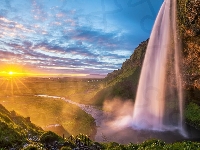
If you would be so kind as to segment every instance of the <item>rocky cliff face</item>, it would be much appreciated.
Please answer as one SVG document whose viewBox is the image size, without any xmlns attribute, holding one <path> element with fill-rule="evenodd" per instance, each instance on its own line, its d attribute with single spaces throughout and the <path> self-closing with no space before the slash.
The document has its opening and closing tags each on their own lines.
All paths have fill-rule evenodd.
<svg viewBox="0 0 200 150">
<path fill-rule="evenodd" d="M 178 8 L 179 12 L 178 13 L 179 17 L 179 21 L 180 21 L 182 29 L 182 33 L 185 37 L 189 36 L 193 37 L 194 36 L 198 36 L 200 33 L 200 1 L 198 0 L 178 0 Z"/>
<path fill-rule="evenodd" d="M 200 51 L 200 0 L 178 0 L 178 20 L 179 24 L 180 34 L 182 38 L 182 44 L 183 64 L 183 75 L 185 80 L 184 81 L 185 88 L 189 91 L 188 96 L 189 99 L 198 101 L 198 99 L 200 99 Z"/>
</svg>

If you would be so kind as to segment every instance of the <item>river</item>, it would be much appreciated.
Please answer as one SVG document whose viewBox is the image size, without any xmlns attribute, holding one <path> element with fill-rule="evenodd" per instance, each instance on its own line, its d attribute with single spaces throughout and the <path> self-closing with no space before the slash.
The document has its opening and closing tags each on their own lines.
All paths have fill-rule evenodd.
<svg viewBox="0 0 200 150">
<path fill-rule="evenodd" d="M 130 123 L 130 126 L 119 127 L 112 124 L 114 119 L 112 115 L 113 114 L 106 113 L 99 109 L 94 106 L 82 104 L 73 101 L 65 98 L 65 97 L 54 96 L 44 95 L 36 95 L 34 96 L 40 97 L 44 97 L 56 99 L 60 99 L 66 102 L 77 106 L 95 119 L 95 122 L 97 127 L 97 131 L 95 137 L 95 141 L 100 142 L 110 142 L 112 141 L 117 142 L 122 144 L 126 144 L 131 142 L 134 143 L 139 143 L 144 141 L 148 139 L 155 138 L 160 139 L 168 143 L 175 142 L 175 141 L 190 140 L 200 141 L 200 131 L 193 128 L 194 127 L 186 126 L 186 128 L 188 135 L 187 137 L 183 137 L 178 131 L 179 130 L 160 132 L 156 131 L 138 130 L 133 129 Z M 115 124 L 119 124 L 123 123 L 123 120 L 117 122 L 115 120 Z"/>
</svg>

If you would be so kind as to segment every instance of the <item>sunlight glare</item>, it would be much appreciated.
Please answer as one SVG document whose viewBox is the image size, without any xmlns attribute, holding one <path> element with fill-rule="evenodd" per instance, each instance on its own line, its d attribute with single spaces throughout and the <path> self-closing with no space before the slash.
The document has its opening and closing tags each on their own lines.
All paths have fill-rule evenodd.
<svg viewBox="0 0 200 150">
<path fill-rule="evenodd" d="M 7 74 L 12 75 L 13 75 L 13 72 L 11 71 Z"/>
</svg>

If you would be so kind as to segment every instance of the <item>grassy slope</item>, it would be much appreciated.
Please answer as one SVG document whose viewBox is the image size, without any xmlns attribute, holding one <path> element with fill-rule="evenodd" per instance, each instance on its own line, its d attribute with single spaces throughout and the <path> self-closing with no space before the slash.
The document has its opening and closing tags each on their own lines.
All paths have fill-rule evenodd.
<svg viewBox="0 0 200 150">
<path fill-rule="evenodd" d="M 65 132 L 60 135 L 64 134 L 68 137 L 71 133 L 75 135 L 81 133 L 87 134 L 89 135 L 93 133 L 94 127 L 94 119 L 76 106 L 71 104 L 69 104 L 63 101 L 58 99 L 45 98 L 39 97 L 26 96 L 22 97 L 7 97 L 7 98 L 3 100 L 2 104 L 9 110 L 14 110 L 18 113 L 26 117 L 31 117 L 31 121 L 39 126 L 44 127 L 51 124 L 59 124 L 63 126 L 68 132 Z"/>
<path fill-rule="evenodd" d="M 17 149 L 23 149 L 21 148 L 25 145 L 28 147 L 24 149 L 37 149 L 36 147 L 40 148 L 43 147 L 44 149 L 44 145 L 50 144 L 54 145 L 54 141 L 58 141 L 63 145 L 62 143 L 68 143 L 66 147 L 60 146 L 61 147 L 71 149 L 75 147 L 76 147 L 75 142 L 76 140 L 70 140 L 65 141 L 53 133 L 51 132 L 44 132 L 41 128 L 36 126 L 29 121 L 29 119 L 22 117 L 18 115 L 14 112 L 10 112 L 7 110 L 0 104 L 0 147 L 2 150 L 5 149 L 9 149 L 13 147 Z M 94 142 L 89 140 L 89 146 L 93 147 L 94 144 L 100 146 L 101 149 L 110 150 L 144 150 L 142 149 L 149 150 L 181 150 L 187 148 L 188 150 L 191 149 L 200 149 L 200 143 L 192 142 L 189 141 L 172 143 L 173 144 L 166 144 L 165 142 L 158 140 L 153 139 L 145 141 L 143 143 L 139 144 L 133 144 L 131 143 L 127 145 L 121 145 L 117 143 L 113 142 L 107 143 L 100 143 Z M 88 144 L 88 140 L 84 140 L 89 138 L 88 137 L 83 135 L 76 137 L 80 139 L 83 143 Z M 32 140 L 35 139 L 32 137 L 37 137 L 36 140 Z"/>
<path fill-rule="evenodd" d="M 142 149 L 148 150 L 146 149 L 153 150 L 151 149 L 158 150 L 180 150 L 185 149 L 187 146 L 187 149 L 200 149 L 200 143 L 193 142 L 187 141 L 189 142 L 181 142 L 170 144 L 166 144 L 165 142 L 158 140 L 152 139 L 144 142 L 140 144 L 133 144 L 131 143 L 127 145 L 121 145 L 117 143 L 113 142 L 107 143 L 99 143 L 89 140 L 87 136 L 81 135 L 75 137 L 75 140 L 69 140 L 71 139 L 66 140 L 62 139 L 55 134 L 51 132 L 44 132 L 41 128 L 36 126 L 29 121 L 29 119 L 22 117 L 18 115 L 14 112 L 10 112 L 7 110 L 0 104 L 0 148 L 1 150 L 13 148 L 18 149 L 22 149 L 26 150 L 31 149 L 45 148 L 45 145 L 50 145 L 55 147 L 55 141 L 58 141 L 59 144 L 61 149 L 72 149 L 78 146 L 75 144 L 76 139 L 81 141 L 93 149 L 97 148 L 93 148 L 94 144 L 99 146 L 101 149 L 110 150 L 144 150 Z M 64 142 L 66 144 L 67 142 L 67 146 L 63 146 Z M 25 144 L 27 148 L 22 148 L 24 147 Z M 35 139 L 34 141 L 34 137 L 36 137 Z M 47 149 L 50 148 L 49 146 Z"/>
<path fill-rule="evenodd" d="M 200 129 L 200 106 L 199 106 L 193 102 L 190 102 L 187 106 L 185 113 L 186 121 L 187 123 L 198 129 Z"/>
<path fill-rule="evenodd" d="M 35 91 L 34 92 L 34 93 L 39 94 L 45 94 L 50 95 L 63 96 L 79 103 L 90 104 L 92 103 L 89 99 L 94 96 L 95 92 L 99 90 L 102 85 L 102 83 L 100 79 L 68 79 L 62 79 L 62 78 L 57 80 L 51 81 L 38 81 L 37 84 L 36 84 L 32 82 L 27 83 L 28 87 Z"/>
<path fill-rule="evenodd" d="M 32 137 L 35 136 L 39 137 L 44 131 L 39 127 L 38 127 L 30 122 L 28 118 L 25 118 L 18 115 L 13 111 L 14 112 L 10 112 L 7 110 L 0 104 L 0 148 L 9 146 L 11 147 L 15 144 L 20 145 L 26 142 L 27 144 L 28 140 L 28 137 Z"/>
<path fill-rule="evenodd" d="M 143 42 L 136 48 L 134 52 L 131 56 L 129 60 L 128 58 L 123 64 L 120 70 L 115 70 L 115 71 L 107 75 L 107 76 L 104 80 L 104 85 L 105 83 L 104 89 L 101 90 L 90 100 L 95 102 L 93 103 L 101 107 L 105 99 L 113 99 L 114 97 L 118 97 L 125 100 L 128 99 L 135 99 L 137 86 L 139 79 L 140 72 L 145 53 L 148 40 L 144 42 Z"/>
<path fill-rule="evenodd" d="M 91 116 L 87 114 L 78 107 L 74 105 L 70 104 L 58 99 L 37 97 L 33 95 L 41 94 L 45 94 L 55 96 L 63 96 L 74 101 L 82 103 L 90 103 L 90 101 L 84 101 L 84 99 L 88 99 L 93 96 L 93 92 L 99 88 L 101 81 L 97 82 L 88 82 L 89 79 L 80 80 L 76 79 L 55 79 L 27 78 L 5 78 L 1 80 L 1 84 L 0 88 L 2 91 L 0 94 L 0 104 L 3 104 L 9 111 L 14 110 L 18 113 L 26 117 L 31 117 L 31 121 L 36 124 L 42 127 L 52 124 L 61 124 L 64 128 L 63 133 L 58 132 L 60 135 L 65 134 L 65 136 L 69 136 L 71 134 L 75 135 L 81 133 L 85 134 L 90 135 L 94 134 L 95 130 L 95 125 L 94 120 Z"/>
<path fill-rule="evenodd" d="M 139 144 L 133 144 L 131 143 L 127 145 L 121 145 L 117 143 L 114 142 L 110 143 L 106 143 L 102 145 L 103 149 L 108 150 L 200 150 L 200 143 L 187 141 L 182 142 L 178 142 L 170 144 L 166 144 L 166 143 L 160 140 L 152 139 L 150 140 L 144 141 L 143 143 Z"/>
<path fill-rule="evenodd" d="M 12 77 L 14 78 L 4 78 L 0 79 L 0 89 L 1 91 L 0 96 L 5 96 L 20 95 L 24 96 L 25 95 L 30 95 L 45 94 L 55 96 L 63 96 L 74 101 L 81 103 L 89 104 L 93 103 L 92 102 L 88 100 L 95 95 L 94 94 L 103 86 L 101 79 L 88 79 L 68 78 L 50 78 L 52 79 L 44 78 L 16 78 Z"/>
</svg>

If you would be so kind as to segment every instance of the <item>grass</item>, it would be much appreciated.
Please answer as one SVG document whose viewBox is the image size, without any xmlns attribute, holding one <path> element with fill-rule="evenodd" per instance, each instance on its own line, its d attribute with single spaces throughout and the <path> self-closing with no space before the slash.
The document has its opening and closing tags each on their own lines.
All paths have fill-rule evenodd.
<svg viewBox="0 0 200 150">
<path fill-rule="evenodd" d="M 0 79 L 0 89 L 1 91 L 0 96 L 5 96 L 20 95 L 18 96 L 44 94 L 58 96 L 63 96 L 74 101 L 83 103 L 88 104 L 93 104 L 93 102 L 89 101 L 96 93 L 96 92 L 102 88 L 104 84 L 101 79 L 93 79 L 63 78 L 16 78 L 12 77 L 14 78 L 4 78 Z"/>
<path fill-rule="evenodd" d="M 95 103 L 89 100 L 100 87 L 102 83 L 100 80 L 88 79 L 78 79 L 64 78 L 60 79 L 56 78 L 51 79 L 47 78 L 4 78 L 0 80 L 0 88 L 3 92 L 0 93 L 0 104 L 4 105 L 10 111 L 14 110 L 21 115 L 26 117 L 30 117 L 32 122 L 41 127 L 45 127 L 51 124 L 60 124 L 64 129 L 63 133 L 60 133 L 60 135 L 65 134 L 66 137 L 72 134 L 75 135 L 82 133 L 89 135 L 93 135 L 95 131 L 95 125 L 94 120 L 91 116 L 87 114 L 77 106 L 67 103 L 60 99 L 47 98 L 34 96 L 40 94 L 45 94 L 53 96 L 62 96 L 80 103 L 91 104 Z"/>
<path fill-rule="evenodd" d="M 32 137 L 34 136 L 39 137 L 44 131 L 39 127 L 33 124 L 26 118 L 20 116 L 16 113 L 14 111 L 10 112 L 7 110 L 1 104 L 0 107 L 0 146 L 1 148 L 6 147 L 12 147 L 15 145 L 21 146 L 23 143 L 28 143 L 29 140 L 28 137 Z"/>
<path fill-rule="evenodd" d="M 116 97 L 118 97 L 123 100 L 127 100 L 130 99 L 134 100 L 136 96 L 136 92 L 139 79 L 140 71 L 141 68 L 139 67 L 136 68 L 130 71 L 121 74 L 116 78 L 119 80 L 107 81 L 108 82 L 106 87 L 98 92 L 97 93 L 92 99 L 92 101 L 95 101 L 95 104 L 99 106 L 102 106 L 105 100 L 111 100 Z"/>
<path fill-rule="evenodd" d="M 64 139 L 52 132 L 51 131 L 45 132 L 39 127 L 31 123 L 28 119 L 21 116 L 14 112 L 10 112 L 0 105 L 0 144 L 1 150 L 11 149 L 11 148 L 27 150 L 40 149 L 48 149 L 54 147 L 61 149 L 73 149 L 79 147 L 82 145 L 77 143 L 82 143 L 89 148 L 93 149 L 116 150 L 183 150 L 181 149 L 190 150 L 200 150 L 200 143 L 196 142 L 187 141 L 179 142 L 168 144 L 160 140 L 155 139 L 151 139 L 143 142 L 139 144 L 130 143 L 126 145 L 122 145 L 116 142 L 102 143 L 95 142 L 89 139 L 87 135 L 81 134 Z"/>
<path fill-rule="evenodd" d="M 79 108 L 75 105 L 69 104 L 59 99 L 46 98 L 42 97 L 25 96 L 21 96 L 19 97 L 9 97 L 5 98 L 0 102 L 9 110 L 14 110 L 21 115 L 26 117 L 30 117 L 32 122 L 39 126 L 43 127 L 47 126 L 51 124 L 59 124 L 63 126 L 68 132 L 62 133 L 68 136 L 71 134 L 75 134 L 75 135 L 80 133 L 89 134 L 89 135 L 93 133 L 94 126 L 94 119 Z"/>
</svg>

